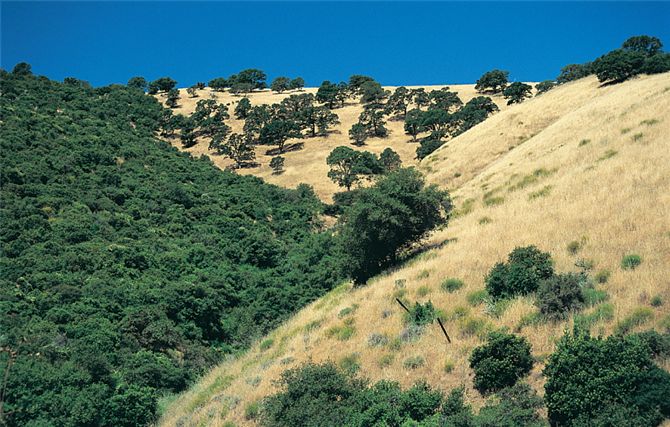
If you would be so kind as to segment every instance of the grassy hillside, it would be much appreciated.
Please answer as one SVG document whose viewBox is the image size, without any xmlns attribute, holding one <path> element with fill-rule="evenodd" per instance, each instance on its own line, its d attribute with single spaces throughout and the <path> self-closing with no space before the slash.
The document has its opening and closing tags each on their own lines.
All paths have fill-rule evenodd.
<svg viewBox="0 0 670 427">
<path fill-rule="evenodd" d="M 348 132 L 363 110 L 363 104 L 351 101 L 343 107 L 332 110 L 339 118 L 340 124 L 335 126 L 328 136 L 289 141 L 289 143 L 300 142 L 304 143 L 303 150 L 289 151 L 283 155 L 286 159 L 285 170 L 281 175 L 273 175 L 269 163 L 272 157 L 265 154 L 270 147 L 260 145 L 256 149 L 256 155 L 259 167 L 240 169 L 238 173 L 258 176 L 270 183 L 292 188 L 303 182 L 313 186 L 317 195 L 324 201 L 330 201 L 332 194 L 343 190 L 326 177 L 328 170 L 326 159 L 329 153 L 336 147 L 343 145 L 349 146 L 354 149 L 370 151 L 379 155 L 386 147 L 390 147 L 400 155 L 404 165 L 417 165 L 416 150 L 419 144 L 411 141 L 411 137 L 403 132 L 403 120 L 388 120 L 389 137 L 383 138 L 369 138 L 364 146 L 358 147 L 351 145 Z M 218 102 L 228 104 L 231 118 L 225 122 L 236 132 L 241 132 L 245 121 L 235 119 L 233 111 L 242 96 L 233 95 L 228 92 L 213 92 L 208 88 L 197 91 L 199 97 L 191 99 L 185 90 L 180 90 L 179 106 L 174 109 L 175 114 L 190 115 L 195 109 L 198 100 L 209 99 L 214 93 Z M 286 97 L 299 92 L 287 92 L 280 94 L 267 90 L 246 95 L 254 105 L 279 103 Z M 230 159 L 215 155 L 208 147 L 208 141 L 203 138 L 195 146 L 184 150 L 196 155 L 207 154 L 217 166 L 224 168 L 233 164 Z M 474 89 L 474 85 L 450 85 L 450 90 L 456 92 L 464 103 L 479 95 Z M 491 97 L 501 110 L 508 108 L 501 95 Z M 173 138 L 170 143 L 181 149 L 179 138 Z M 316 94 L 317 88 L 307 88 L 304 92 Z M 443 86 L 427 86 L 426 91 L 440 88 Z M 161 93 L 157 98 L 164 103 L 166 95 Z M 394 90 L 393 86 L 384 89 Z"/>
<path fill-rule="evenodd" d="M 596 287 L 607 295 L 580 314 L 595 334 L 609 334 L 618 328 L 670 330 L 670 79 L 669 74 L 642 76 L 623 84 L 601 87 L 594 77 L 578 80 L 503 111 L 455 139 L 420 164 L 429 181 L 451 190 L 459 210 L 447 229 L 434 234 L 427 243 L 428 249 L 359 289 L 344 284 L 298 313 L 241 357 L 224 362 L 167 407 L 161 425 L 224 425 L 227 420 L 239 425 L 247 424 L 245 408 L 275 391 L 274 382 L 284 370 L 306 361 L 331 361 L 350 368 L 358 366 L 359 374 L 372 380 L 392 379 L 407 387 L 420 378 L 445 391 L 465 383 L 469 402 L 479 407 L 483 398 L 472 388 L 472 374 L 466 359 L 490 329 L 505 327 L 528 338 L 538 362 L 527 381 L 542 394 L 542 363 L 553 350 L 556 341 L 575 319 L 553 323 L 538 320 L 532 298 L 518 298 L 507 304 L 487 305 L 480 302 L 486 272 L 516 246 L 533 244 L 551 253 L 558 273 L 587 268 L 592 276 L 604 278 Z M 453 342 L 449 345 L 435 324 L 416 341 L 406 343 L 399 339 L 403 331 L 403 311 L 393 298 L 400 296 L 412 301 L 431 301 L 441 310 Z M 334 189 L 325 178 L 324 159 L 329 149 L 289 153 L 286 165 L 294 169 L 275 179 L 262 169 L 258 174 L 282 185 L 303 181 L 314 185 L 321 196 Z M 642 256 L 642 264 L 632 272 L 619 267 L 623 256 L 632 253 Z M 442 290 L 442 283 L 449 278 L 461 279 L 464 286 L 452 292 Z M 370 346 L 376 335 L 386 335 L 389 344 Z M 393 124 L 391 139 L 402 141 L 399 124 Z M 345 128 L 348 122 L 343 110 L 337 111 Z M 327 141 L 334 146 L 345 142 L 344 131 L 339 142 Z M 388 144 L 406 157 L 399 144 Z"/>
</svg>

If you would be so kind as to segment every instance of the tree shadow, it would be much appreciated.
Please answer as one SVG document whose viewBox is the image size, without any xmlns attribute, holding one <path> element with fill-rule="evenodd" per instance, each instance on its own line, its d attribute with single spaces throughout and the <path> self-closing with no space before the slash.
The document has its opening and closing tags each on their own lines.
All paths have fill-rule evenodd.
<svg viewBox="0 0 670 427">
<path fill-rule="evenodd" d="M 402 265 L 417 259 L 421 256 L 428 252 L 436 249 L 440 249 L 451 243 L 455 243 L 457 240 L 457 238 L 450 238 L 438 242 L 421 245 L 409 249 L 404 253 L 399 256 L 397 266 L 401 267 Z"/>
<path fill-rule="evenodd" d="M 297 142 L 299 143 L 288 144 L 283 147 L 283 151 L 278 148 L 274 148 L 266 151 L 264 155 L 274 156 L 282 154 L 289 152 L 298 151 L 304 148 L 304 143 L 302 142 Z"/>
</svg>

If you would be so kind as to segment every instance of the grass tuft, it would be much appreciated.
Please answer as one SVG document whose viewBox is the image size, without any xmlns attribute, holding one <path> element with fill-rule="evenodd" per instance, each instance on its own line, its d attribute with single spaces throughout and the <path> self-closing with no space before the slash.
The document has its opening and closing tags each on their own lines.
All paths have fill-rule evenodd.
<svg viewBox="0 0 670 427">
<path fill-rule="evenodd" d="M 633 270 L 638 267 L 641 263 L 642 259 L 639 255 L 635 254 L 628 254 L 623 257 L 621 261 L 621 268 L 624 270 Z"/>
<path fill-rule="evenodd" d="M 445 292 L 452 293 L 460 289 L 464 286 L 464 282 L 462 280 L 455 278 L 448 278 L 443 281 L 440 286 L 441 290 Z"/>
</svg>

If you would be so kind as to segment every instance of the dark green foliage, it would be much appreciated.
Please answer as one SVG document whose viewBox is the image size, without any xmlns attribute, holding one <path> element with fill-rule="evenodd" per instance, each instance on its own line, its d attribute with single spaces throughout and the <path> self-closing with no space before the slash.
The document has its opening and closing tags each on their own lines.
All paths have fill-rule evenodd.
<svg viewBox="0 0 670 427">
<path fill-rule="evenodd" d="M 369 137 L 386 137 L 388 133 L 386 126 L 385 128 L 386 122 L 384 119 L 384 111 L 379 104 L 369 104 L 359 116 L 359 122 L 366 130 Z"/>
<path fill-rule="evenodd" d="M 155 94 L 159 92 L 167 92 L 176 87 L 177 82 L 169 77 L 162 77 L 149 83 L 148 88 L 148 94 Z"/>
<path fill-rule="evenodd" d="M 670 405 L 667 397 L 670 393 L 670 374 L 657 367 L 651 359 L 651 351 L 647 343 L 638 336 L 611 336 L 605 339 L 590 337 L 587 332 L 576 329 L 573 334 L 566 333 L 558 343 L 556 351 L 550 357 L 544 371 L 547 381 L 545 385 L 545 398 L 550 422 L 554 425 L 569 426 L 581 425 L 614 425 L 604 422 L 603 413 L 612 414 L 613 419 L 631 418 L 630 425 L 657 425 L 670 415 Z M 590 419 L 601 420 L 591 424 Z"/>
<path fill-rule="evenodd" d="M 401 167 L 402 163 L 400 156 L 394 151 L 391 148 L 387 147 L 382 152 L 380 155 L 379 160 L 380 163 L 385 172 L 390 172 L 396 170 Z"/>
<path fill-rule="evenodd" d="M 233 89 L 236 85 L 239 88 L 243 88 L 242 92 L 249 92 L 255 89 L 262 89 L 266 88 L 266 75 L 262 70 L 256 69 L 246 69 L 241 71 L 237 74 L 233 75 L 228 78 L 228 83 Z"/>
<path fill-rule="evenodd" d="M 516 103 L 521 103 L 526 98 L 531 97 L 532 88 L 531 86 L 521 82 L 514 82 L 504 89 L 503 96 L 508 100 L 507 104 L 510 105 Z"/>
<path fill-rule="evenodd" d="M 487 72 L 482 75 L 476 82 L 475 89 L 481 92 L 500 93 L 507 87 L 509 73 L 510 72 L 496 69 Z"/>
<path fill-rule="evenodd" d="M 216 144 L 210 145 L 210 149 L 215 147 L 217 154 L 226 156 L 233 160 L 238 168 L 247 166 L 254 163 L 255 159 L 255 152 L 252 139 L 248 135 L 234 133 L 226 140 L 224 139 L 220 140 L 215 136 L 212 141 Z"/>
<path fill-rule="evenodd" d="M 556 84 L 554 81 L 550 80 L 545 80 L 535 85 L 535 89 L 536 89 L 538 95 L 546 92 L 552 89 Z"/>
<path fill-rule="evenodd" d="M 374 82 L 374 79 L 372 77 L 361 75 L 353 75 L 349 77 L 348 87 L 352 95 L 360 95 L 361 89 L 364 84 L 368 82 Z"/>
<path fill-rule="evenodd" d="M 284 145 L 287 140 L 291 138 L 301 138 L 302 136 L 299 128 L 297 124 L 290 120 L 274 119 L 261 128 L 258 140 L 258 143 L 262 145 L 276 145 L 279 153 L 283 153 Z"/>
<path fill-rule="evenodd" d="M 618 49 L 600 57 L 593 62 L 593 69 L 600 82 L 609 82 L 616 83 L 624 81 L 633 76 L 639 73 L 642 66 L 645 60 L 645 55 L 641 52 Z"/>
<path fill-rule="evenodd" d="M 641 67 L 640 72 L 648 74 L 655 74 L 664 73 L 670 71 L 670 53 L 661 52 L 647 58 Z"/>
<path fill-rule="evenodd" d="M 432 139 L 428 138 L 421 141 L 419 146 L 416 151 L 416 158 L 420 160 L 424 159 L 426 157 L 435 151 L 442 146 L 445 142 L 436 139 Z"/>
<path fill-rule="evenodd" d="M 287 77 L 276 77 L 272 82 L 270 86 L 271 90 L 278 93 L 281 93 L 290 89 L 291 87 L 291 80 Z"/>
<path fill-rule="evenodd" d="M 284 169 L 285 158 L 280 156 L 276 156 L 271 159 L 269 165 L 273 170 L 273 174 L 277 175 L 283 173 Z"/>
<path fill-rule="evenodd" d="M 422 120 L 422 110 L 418 109 L 413 109 L 406 113 L 405 118 L 404 131 L 408 134 L 412 136 L 412 140 L 416 142 L 416 137 L 420 132 L 424 131 Z"/>
<path fill-rule="evenodd" d="M 166 103 L 167 106 L 171 108 L 175 108 L 177 107 L 177 103 L 180 97 L 179 90 L 175 89 L 170 89 L 167 94 Z"/>
<path fill-rule="evenodd" d="M 385 105 L 385 110 L 386 114 L 393 115 L 398 115 L 404 118 L 407 113 L 407 109 L 412 99 L 412 92 L 403 86 L 402 86 L 397 88 L 389 97 Z"/>
<path fill-rule="evenodd" d="M 227 353 L 245 347 L 300 308 L 335 286 L 344 277 L 332 233 L 317 233 L 321 204 L 307 185 L 290 191 L 265 184 L 259 179 L 219 170 L 208 159 L 195 159 L 154 138 L 162 125 L 173 122 L 192 136 L 195 127 L 190 119 L 168 114 L 156 99 L 136 89 L 118 85 L 95 89 L 58 83 L 42 78 L 0 72 L 0 112 L 3 128 L 0 142 L 2 197 L 0 220 L 0 270 L 0 346 L 14 350 L 17 356 L 9 374 L 3 409 L 9 426 L 38 425 L 147 425 L 155 419 L 156 399 L 164 393 L 179 392 Z M 5 366 L 2 352 L 0 366 Z"/>
<path fill-rule="evenodd" d="M 12 74 L 16 75 L 17 76 L 27 76 L 32 75 L 32 68 L 30 64 L 25 62 L 21 62 L 16 64 L 12 70 Z"/>
<path fill-rule="evenodd" d="M 509 254 L 507 263 L 497 263 L 488 274 L 486 278 L 486 291 L 495 299 L 509 298 L 518 295 L 524 295 L 536 291 L 539 285 L 541 280 L 548 279 L 553 276 L 553 267 L 551 257 L 548 253 L 541 252 L 534 246 L 517 247 Z"/>
<path fill-rule="evenodd" d="M 249 113 L 252 108 L 249 98 L 243 97 L 238 103 L 234 111 L 235 117 L 241 120 L 246 119 Z"/>
<path fill-rule="evenodd" d="M 626 51 L 642 53 L 643 54 L 650 57 L 660 52 L 663 46 L 661 40 L 656 37 L 645 35 L 638 36 L 634 36 L 627 39 L 622 45 L 622 49 Z"/>
<path fill-rule="evenodd" d="M 318 101 L 327 105 L 327 107 L 331 109 L 335 107 L 338 101 L 338 94 L 340 90 L 337 84 L 331 82 L 326 80 L 321 85 L 318 90 L 316 94 L 316 98 Z"/>
<path fill-rule="evenodd" d="M 216 91 L 222 91 L 227 87 L 229 87 L 229 83 L 227 79 L 223 77 L 218 77 L 220 78 L 215 78 L 209 81 L 207 85 L 208 86 L 212 89 Z"/>
<path fill-rule="evenodd" d="M 429 324 L 433 322 L 437 316 L 435 309 L 431 301 L 429 301 L 423 304 L 416 302 L 411 308 L 406 317 L 407 322 L 417 326 L 423 326 Z"/>
<path fill-rule="evenodd" d="M 500 332 L 493 332 L 488 337 L 487 343 L 474 349 L 469 359 L 470 365 L 474 372 L 474 387 L 482 393 L 494 392 L 513 385 L 521 378 L 531 371 L 533 364 L 531 352 L 531 347 L 524 337 L 518 337 L 514 335 Z"/>
<path fill-rule="evenodd" d="M 512 386 L 502 389 L 496 396 L 498 401 L 494 403 L 489 401 L 480 411 L 475 424 L 478 427 L 516 427 L 520 426 L 529 427 L 542 427 L 546 426 L 546 422 L 542 420 L 539 414 L 539 410 L 543 407 L 543 401 L 529 385 L 522 382 L 520 382 Z"/>
<path fill-rule="evenodd" d="M 483 122 L 491 114 L 499 110 L 496 104 L 488 97 L 480 96 L 474 98 L 469 101 L 455 114 L 460 125 L 459 129 L 456 131 L 455 136 L 466 131 L 479 123 Z"/>
<path fill-rule="evenodd" d="M 345 187 L 349 191 L 353 185 L 359 182 L 362 176 L 370 177 L 384 172 L 383 167 L 378 158 L 372 153 L 365 151 L 357 151 L 345 146 L 341 146 L 335 148 L 329 155 L 325 162 L 330 166 L 328 177 L 342 187 Z"/>
<path fill-rule="evenodd" d="M 323 426 L 343 425 L 359 427 L 377 425 L 400 426 L 406 423 L 426 421 L 438 416 L 443 402 L 442 394 L 425 383 L 421 382 L 406 390 L 402 390 L 397 382 L 381 381 L 371 386 L 365 382 L 340 371 L 331 364 L 318 365 L 307 364 L 297 368 L 285 371 L 279 383 L 281 391 L 265 400 L 261 425 L 278 427 Z M 448 413 L 455 415 L 465 408 L 461 401 L 457 402 L 451 399 Z"/>
<path fill-rule="evenodd" d="M 584 64 L 569 64 L 561 68 L 560 73 L 556 80 L 558 84 L 561 84 L 580 79 L 584 77 L 588 76 L 594 73 L 593 68 L 593 64 L 589 62 Z"/>
<path fill-rule="evenodd" d="M 406 169 L 402 168 L 387 175 L 378 181 L 374 187 L 362 190 L 356 201 L 341 218 L 340 241 L 344 252 L 343 256 L 355 283 L 362 284 L 369 278 L 395 263 L 401 251 L 411 245 L 416 243 L 430 231 L 439 226 L 446 225 L 452 206 L 451 201 L 447 192 L 438 190 L 435 186 L 425 186 L 423 177 L 413 168 Z"/>
<path fill-rule="evenodd" d="M 147 90 L 148 84 L 145 78 L 143 77 L 137 76 L 139 77 L 133 77 L 129 79 L 127 85 L 128 87 L 138 89 L 143 91 Z"/>
<path fill-rule="evenodd" d="M 289 86 L 291 90 L 301 90 L 305 87 L 305 82 L 303 78 L 301 77 L 297 77 L 293 79 L 292 79 Z"/>
<path fill-rule="evenodd" d="M 428 93 L 429 102 L 429 109 L 436 109 L 443 110 L 448 112 L 456 109 L 462 106 L 463 104 L 459 97 L 457 93 L 449 91 L 449 87 L 445 87 L 443 88 L 434 90 Z"/>
<path fill-rule="evenodd" d="M 536 305 L 542 314 L 548 317 L 557 319 L 564 318 L 571 312 L 580 309 L 584 303 L 584 296 L 582 291 L 582 287 L 585 277 L 580 274 L 569 273 L 567 274 L 558 274 L 542 281 L 538 289 L 536 297 Z"/>
<path fill-rule="evenodd" d="M 359 122 L 360 123 L 354 123 L 350 129 L 348 133 L 350 138 L 356 146 L 360 146 L 365 144 L 365 140 L 368 138 L 368 133 L 366 128 L 363 124 Z"/>
<path fill-rule="evenodd" d="M 372 81 L 366 81 L 358 89 L 360 93 L 361 97 L 361 102 L 364 104 L 376 103 L 380 103 L 386 97 L 386 93 L 378 82 Z"/>
<path fill-rule="evenodd" d="M 622 257 L 621 264 L 621 268 L 624 270 L 633 270 L 638 267 L 642 262 L 642 257 L 636 254 L 629 254 Z"/>
</svg>

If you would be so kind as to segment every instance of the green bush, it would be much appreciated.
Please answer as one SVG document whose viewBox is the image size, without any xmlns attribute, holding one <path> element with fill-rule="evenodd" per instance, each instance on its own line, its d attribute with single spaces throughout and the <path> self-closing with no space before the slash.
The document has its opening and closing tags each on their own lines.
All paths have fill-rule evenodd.
<svg viewBox="0 0 670 427">
<path fill-rule="evenodd" d="M 609 411 L 610 405 L 619 405 L 624 408 L 629 408 L 642 419 L 647 420 L 641 425 L 657 425 L 665 417 L 670 416 L 670 405 L 667 397 L 670 393 L 670 375 L 653 364 L 648 344 L 638 337 L 611 336 L 607 338 L 593 338 L 583 331 L 576 328 L 573 334 L 566 333 L 559 342 L 555 352 L 551 355 L 543 372 L 547 379 L 545 386 L 545 399 L 550 423 L 567 427 L 581 425 L 598 425 L 583 422 L 590 419 L 602 419 L 601 413 Z"/>
<path fill-rule="evenodd" d="M 462 288 L 464 285 L 463 281 L 459 279 L 453 278 L 448 278 L 441 283 L 441 289 L 446 292 L 451 293 L 452 293 Z"/>
<path fill-rule="evenodd" d="M 407 322 L 414 325 L 419 326 L 423 326 L 432 323 L 435 319 L 437 315 L 434 307 L 431 301 L 429 301 L 424 304 L 419 303 L 415 303 L 410 309 L 409 313 L 407 313 L 406 318 Z"/>
<path fill-rule="evenodd" d="M 625 255 L 622 259 L 621 264 L 621 268 L 624 270 L 633 270 L 638 267 L 641 263 L 642 259 L 639 255 L 635 254 L 628 254 L 630 255 Z"/>
<path fill-rule="evenodd" d="M 585 287 L 583 290 L 584 301 L 585 305 L 589 306 L 593 306 L 601 303 L 607 300 L 609 297 L 606 291 L 600 290 L 593 288 L 589 287 Z"/>
<path fill-rule="evenodd" d="M 359 371 L 361 367 L 360 360 L 360 356 L 358 353 L 354 353 L 343 357 L 338 364 L 339 368 L 344 372 L 348 374 L 354 374 Z"/>
<path fill-rule="evenodd" d="M 368 345 L 371 347 L 382 347 L 387 345 L 389 341 L 388 336 L 384 335 L 386 334 L 372 333 L 368 338 Z"/>
<path fill-rule="evenodd" d="M 582 247 L 582 246 L 581 242 L 577 241 L 571 241 L 567 246 L 567 250 L 569 254 L 573 255 L 577 254 Z"/>
<path fill-rule="evenodd" d="M 655 296 L 651 298 L 650 303 L 651 306 L 655 307 L 659 307 L 663 305 L 663 300 L 661 296 L 659 295 L 655 295 Z"/>
<path fill-rule="evenodd" d="M 469 359 L 470 365 L 474 372 L 474 387 L 482 393 L 494 392 L 513 385 L 522 377 L 529 373 L 533 365 L 533 359 L 531 353 L 531 347 L 525 338 L 499 332 L 492 332 L 489 336 L 486 344 L 474 349 Z"/>
<path fill-rule="evenodd" d="M 542 281 L 537 292 L 536 299 L 536 305 L 539 309 L 541 314 L 547 317 L 557 319 L 564 318 L 571 312 L 579 309 L 583 306 L 585 299 L 582 289 L 584 278 L 585 277 L 579 274 L 570 273 L 556 275 L 548 279 Z"/>
<path fill-rule="evenodd" d="M 476 426 L 515 427 L 521 426 L 528 427 L 542 427 L 546 426 L 546 422 L 540 417 L 540 410 L 543 406 L 543 400 L 537 394 L 528 384 L 520 382 L 510 387 L 502 389 L 496 394 L 497 399 L 488 401 L 485 406 L 481 408 L 476 421 Z"/>
<path fill-rule="evenodd" d="M 272 347 L 274 340 L 271 338 L 263 340 L 260 344 L 259 347 L 260 351 L 264 351 Z"/>
<path fill-rule="evenodd" d="M 261 411 L 261 407 L 259 402 L 251 402 L 245 406 L 244 411 L 244 418 L 247 420 L 255 420 L 259 415 Z"/>
<path fill-rule="evenodd" d="M 550 255 L 539 250 L 534 246 L 517 247 L 509 254 L 507 263 L 497 263 L 491 270 L 486 278 L 486 289 L 493 299 L 509 298 L 519 295 L 523 295 L 536 291 L 541 280 L 550 278 L 553 274 L 553 265 Z"/>
<path fill-rule="evenodd" d="M 469 305 L 473 306 L 477 306 L 484 303 L 488 297 L 488 293 L 486 289 L 480 290 L 471 292 L 466 295 L 466 299 Z"/>
</svg>

